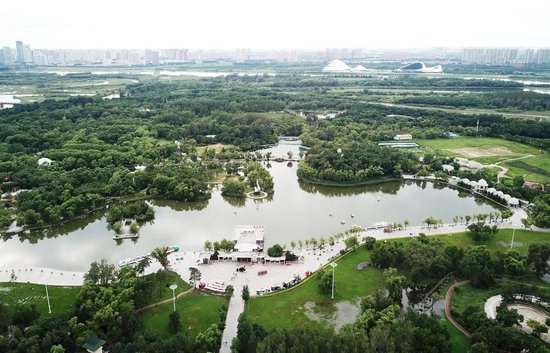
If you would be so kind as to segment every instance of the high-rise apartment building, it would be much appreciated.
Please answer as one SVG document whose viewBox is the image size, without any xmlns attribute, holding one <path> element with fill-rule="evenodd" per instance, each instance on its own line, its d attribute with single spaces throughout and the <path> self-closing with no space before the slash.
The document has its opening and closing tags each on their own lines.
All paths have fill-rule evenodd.
<svg viewBox="0 0 550 353">
<path fill-rule="evenodd" d="M 23 42 L 21 41 L 17 41 L 16 43 L 17 61 L 18 64 L 24 64 L 25 62 L 24 51 Z"/>
<path fill-rule="evenodd" d="M 537 52 L 537 61 L 536 59 L 537 64 L 539 64 L 550 63 L 550 49 L 539 49 Z"/>
</svg>

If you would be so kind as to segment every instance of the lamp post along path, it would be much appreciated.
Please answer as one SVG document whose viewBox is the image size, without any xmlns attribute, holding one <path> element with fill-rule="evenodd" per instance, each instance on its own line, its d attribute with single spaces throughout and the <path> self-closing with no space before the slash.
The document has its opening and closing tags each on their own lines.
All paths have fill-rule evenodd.
<svg viewBox="0 0 550 353">
<path fill-rule="evenodd" d="M 169 287 L 173 292 L 173 309 L 174 313 L 176 311 L 175 304 L 175 289 L 177 288 L 177 284 L 173 284 Z"/>
<path fill-rule="evenodd" d="M 338 265 L 334 262 L 330 264 L 333 270 L 332 277 L 332 292 L 331 299 L 334 299 L 335 280 L 335 269 L 337 266 Z"/>
<path fill-rule="evenodd" d="M 47 300 L 48 308 L 48 313 L 52 314 L 51 313 L 51 308 L 49 296 L 47 285 L 48 284 L 45 284 L 45 288 Z"/>
</svg>

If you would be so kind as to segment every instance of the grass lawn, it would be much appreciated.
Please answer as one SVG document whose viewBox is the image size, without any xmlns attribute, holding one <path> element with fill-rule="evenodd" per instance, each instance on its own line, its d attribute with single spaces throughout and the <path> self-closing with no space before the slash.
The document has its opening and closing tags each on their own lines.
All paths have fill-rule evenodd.
<svg viewBox="0 0 550 353">
<path fill-rule="evenodd" d="M 20 304 L 35 305 L 37 310 L 40 314 L 48 314 L 48 308 L 45 287 L 44 285 L 23 283 L 0 283 L 0 302 L 9 306 Z M 51 309 L 53 314 L 67 313 L 71 312 L 75 301 L 81 287 L 48 286 L 48 291 L 50 299 Z"/>
<path fill-rule="evenodd" d="M 450 339 L 451 351 L 453 353 L 467 353 L 470 345 L 468 340 L 461 331 L 458 330 L 450 321 L 446 319 L 442 319 L 442 322 L 447 329 L 450 335 Z"/>
<path fill-rule="evenodd" d="M 150 304 L 174 297 L 173 296 L 172 290 L 168 287 L 172 284 L 177 284 L 178 288 L 174 291 L 177 296 L 178 294 L 186 291 L 191 288 L 189 284 L 184 281 L 176 272 L 171 271 L 167 271 L 166 276 L 163 282 L 159 284 L 158 290 L 153 291 L 152 297 L 148 300 L 146 304 Z"/>
<path fill-rule="evenodd" d="M 417 143 L 428 150 L 435 151 L 440 151 L 447 155 L 457 157 L 462 157 L 477 161 L 481 163 L 488 164 L 494 163 L 508 159 L 520 157 L 529 154 L 540 155 L 540 151 L 537 148 L 516 142 L 495 138 L 459 137 L 451 139 L 416 140 Z"/>
<path fill-rule="evenodd" d="M 333 301 L 329 297 L 319 294 L 317 287 L 317 280 L 315 276 L 311 279 L 289 291 L 269 296 L 251 298 L 247 304 L 246 313 L 249 319 L 259 323 L 267 329 L 286 327 L 294 327 L 306 325 L 317 325 L 317 323 L 308 319 L 305 315 L 304 303 L 315 302 L 317 311 L 330 313 L 334 311 Z M 361 272 L 356 271 L 356 267 L 359 263 L 370 259 L 370 252 L 362 247 L 338 260 L 335 275 L 335 281 L 336 293 L 334 302 L 341 301 L 351 301 L 367 295 L 384 286 L 382 271 L 375 268 L 369 268 Z"/>
<path fill-rule="evenodd" d="M 492 252 L 500 250 L 500 251 L 504 251 L 510 248 L 513 230 L 511 229 L 500 229 L 494 238 L 487 242 L 479 243 L 475 243 L 467 232 L 446 234 L 428 237 L 442 241 L 446 245 L 450 246 L 454 245 L 460 248 L 464 248 L 469 246 L 482 245 L 486 245 Z M 545 243 L 550 241 L 550 233 L 525 230 L 516 230 L 514 237 L 514 244 L 513 248 L 522 254 L 527 254 L 529 243 Z M 402 238 L 400 239 L 393 239 L 388 241 L 397 241 L 406 242 L 411 240 L 411 238 Z"/>
<path fill-rule="evenodd" d="M 217 153 L 221 151 L 223 149 L 233 148 L 234 146 L 235 145 L 225 144 L 218 143 L 220 144 L 212 144 L 205 146 L 197 146 L 196 149 L 199 154 L 203 154 L 206 149 L 213 150 Z"/>
<path fill-rule="evenodd" d="M 198 333 L 203 331 L 211 325 L 219 323 L 219 312 L 222 306 L 226 304 L 226 298 L 219 296 L 215 296 L 196 291 L 188 294 L 182 297 L 176 301 L 176 309 L 180 314 L 183 329 L 188 331 L 191 337 L 195 338 Z M 163 337 L 167 337 L 171 335 L 168 325 L 170 313 L 173 311 L 173 304 L 166 304 L 146 311 L 141 316 L 144 329 L 158 334 Z"/>
<path fill-rule="evenodd" d="M 511 177 L 518 176 L 523 176 L 526 181 L 543 182 L 550 182 L 550 156 L 546 154 L 530 157 L 519 160 L 504 162 L 504 166 L 508 168 L 509 170 L 507 174 Z"/>
</svg>

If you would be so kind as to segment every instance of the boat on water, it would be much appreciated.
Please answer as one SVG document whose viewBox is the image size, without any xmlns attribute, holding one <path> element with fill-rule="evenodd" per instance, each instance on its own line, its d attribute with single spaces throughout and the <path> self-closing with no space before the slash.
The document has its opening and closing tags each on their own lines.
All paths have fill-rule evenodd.
<svg viewBox="0 0 550 353">
<path fill-rule="evenodd" d="M 129 265 L 133 265 L 138 263 L 143 259 L 149 255 L 138 255 L 140 256 L 136 256 L 120 260 L 119 261 L 119 267 L 121 267 Z"/>
<path fill-rule="evenodd" d="M 174 245 L 167 247 L 169 248 L 167 252 L 168 253 L 178 252 L 179 250 L 179 246 L 175 245 Z"/>
<path fill-rule="evenodd" d="M 134 265 L 138 263 L 143 259 L 146 257 L 152 256 L 150 254 L 148 255 L 140 255 L 120 260 L 119 261 L 119 267 L 121 267 L 129 265 Z M 168 246 L 167 254 L 168 252 L 168 254 L 179 251 L 179 246 L 175 245 L 171 245 L 173 246 Z"/>
</svg>

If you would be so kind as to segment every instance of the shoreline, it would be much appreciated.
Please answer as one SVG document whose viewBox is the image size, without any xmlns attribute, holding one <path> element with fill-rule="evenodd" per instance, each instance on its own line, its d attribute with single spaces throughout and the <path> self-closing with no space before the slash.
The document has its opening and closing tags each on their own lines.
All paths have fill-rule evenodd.
<svg viewBox="0 0 550 353">
<path fill-rule="evenodd" d="M 278 264 L 268 264 L 254 263 L 244 264 L 247 268 L 252 267 L 252 272 L 241 274 L 237 277 L 246 277 L 248 285 L 248 276 L 252 275 L 251 282 L 261 281 L 263 285 L 257 284 L 253 289 L 264 287 L 286 280 L 298 273 L 302 274 L 308 271 L 312 272 L 341 257 L 340 251 L 345 249 L 344 240 L 339 240 L 333 247 L 327 246 L 323 250 L 307 248 L 300 249 L 305 257 L 304 261 L 294 262 L 289 266 L 282 266 Z M 11 282 L 10 278 L 12 271 L 17 275 L 16 283 L 28 283 L 67 286 L 79 286 L 83 284 L 85 271 L 70 271 L 34 266 L 11 266 L 7 264 L 0 264 L 0 282 Z M 418 226 L 412 226 L 389 233 L 384 233 L 383 229 L 370 229 L 357 234 L 358 239 L 368 236 L 375 237 L 377 241 L 418 237 L 421 232 L 427 236 L 450 235 L 464 232 L 468 229 L 466 224 L 445 224 L 436 227 Z M 200 264 L 199 268 L 203 274 L 202 281 L 224 280 L 228 285 L 238 278 L 232 276 L 236 267 L 241 267 L 241 263 L 220 260 L 206 265 Z M 185 251 L 169 254 L 171 269 L 176 272 L 183 278 L 189 278 L 189 267 L 196 267 L 201 251 Z M 506 222 L 496 222 L 502 229 L 523 229 L 519 215 Z M 144 273 L 149 275 L 162 267 L 154 260 L 150 267 Z M 270 276 L 257 276 L 255 270 L 265 269 L 274 274 L 274 278 Z"/>
</svg>

